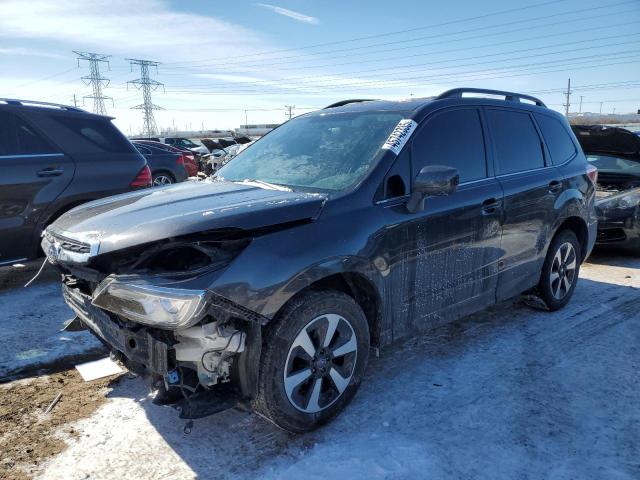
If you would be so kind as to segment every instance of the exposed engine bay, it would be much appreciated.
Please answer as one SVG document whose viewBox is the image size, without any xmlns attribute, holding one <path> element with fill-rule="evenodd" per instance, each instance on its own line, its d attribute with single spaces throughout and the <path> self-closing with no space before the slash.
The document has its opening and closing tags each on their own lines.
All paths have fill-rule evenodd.
<svg viewBox="0 0 640 480">
<path fill-rule="evenodd" d="M 66 301 L 76 313 L 78 326 L 92 330 L 130 370 L 149 375 L 166 392 L 180 392 L 174 398 L 187 397 L 199 391 L 230 382 L 234 363 L 245 350 L 247 322 L 256 321 L 255 317 L 216 302 L 215 294 L 183 288 L 194 278 L 213 274 L 226 265 L 251 241 L 238 230 L 201 234 L 138 246 L 95 257 L 87 264 L 75 264 L 71 262 L 56 262 L 63 275 L 63 293 Z M 43 243 L 54 241 L 54 236 L 48 231 Z M 193 292 L 193 299 L 187 299 L 182 292 Z M 151 317 L 164 323 L 155 325 Z M 154 297 L 160 291 L 165 297 Z"/>
</svg>

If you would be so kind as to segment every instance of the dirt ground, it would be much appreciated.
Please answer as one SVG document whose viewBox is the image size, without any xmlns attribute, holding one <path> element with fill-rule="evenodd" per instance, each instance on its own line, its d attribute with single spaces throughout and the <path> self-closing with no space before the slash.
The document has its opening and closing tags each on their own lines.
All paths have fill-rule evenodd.
<svg viewBox="0 0 640 480">
<path fill-rule="evenodd" d="M 74 438 L 78 435 L 70 424 L 79 419 L 89 416 L 105 402 L 107 393 L 118 383 L 120 377 L 110 377 L 90 382 L 84 382 L 77 371 L 74 369 L 51 375 L 25 379 L 0 386 L 0 450 L 2 454 L 0 461 L 0 478 L 8 480 L 22 480 L 31 478 L 40 464 L 49 458 L 63 451 L 68 444 L 59 436 L 58 428 L 64 426 L 61 431 Z M 43 413 L 59 393 L 63 393 L 58 402 L 48 414 Z"/>
</svg>

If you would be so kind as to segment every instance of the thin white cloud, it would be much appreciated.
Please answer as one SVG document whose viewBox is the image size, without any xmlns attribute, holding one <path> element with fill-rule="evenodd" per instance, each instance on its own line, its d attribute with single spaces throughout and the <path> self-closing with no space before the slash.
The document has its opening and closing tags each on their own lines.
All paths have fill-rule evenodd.
<svg viewBox="0 0 640 480">
<path fill-rule="evenodd" d="M 0 54 L 4 55 L 23 56 L 32 56 L 58 59 L 65 58 L 63 55 L 42 50 L 20 47 L 0 47 Z"/>
<path fill-rule="evenodd" d="M 319 20 L 315 17 L 306 15 L 295 11 L 284 8 L 269 4 L 259 3 L 254 4 L 254 5 L 271 10 L 275 13 L 281 15 L 291 18 L 297 21 L 309 24 L 318 24 Z"/>
<path fill-rule="evenodd" d="M 7 37 L 18 43 L 26 39 L 39 42 L 46 41 L 58 51 L 65 49 L 93 50 L 123 56 L 149 56 L 153 59 L 159 55 L 162 61 L 191 61 L 209 57 L 225 57 L 261 51 L 276 47 L 260 34 L 236 24 L 210 16 L 177 11 L 165 0 L 89 0 L 78 2 L 74 0 L 29 0 L 0 0 L 2 13 L 0 17 L 0 43 Z M 34 22 L 33 18 L 47 18 L 45 22 Z"/>
</svg>

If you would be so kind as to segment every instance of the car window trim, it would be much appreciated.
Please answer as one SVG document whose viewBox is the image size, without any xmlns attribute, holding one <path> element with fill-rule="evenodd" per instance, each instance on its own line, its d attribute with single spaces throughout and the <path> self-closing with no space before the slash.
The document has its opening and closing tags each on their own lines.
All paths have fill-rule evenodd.
<svg viewBox="0 0 640 480">
<path fill-rule="evenodd" d="M 45 157 L 58 157 L 66 155 L 63 153 L 40 153 L 38 154 L 22 154 L 4 155 L 0 155 L 0 159 L 9 158 L 22 158 Z"/>
</svg>

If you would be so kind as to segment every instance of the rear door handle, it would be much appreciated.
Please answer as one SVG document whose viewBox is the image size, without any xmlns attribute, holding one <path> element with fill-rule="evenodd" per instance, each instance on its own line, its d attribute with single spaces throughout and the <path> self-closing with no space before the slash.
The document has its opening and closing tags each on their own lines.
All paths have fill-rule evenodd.
<svg viewBox="0 0 640 480">
<path fill-rule="evenodd" d="M 37 172 L 37 176 L 42 177 L 53 177 L 62 175 L 65 171 L 61 168 L 46 168 Z"/>
<path fill-rule="evenodd" d="M 562 184 L 559 180 L 554 180 L 549 183 L 548 188 L 549 188 L 549 192 L 554 193 L 555 193 L 559 192 L 562 188 Z"/>
<path fill-rule="evenodd" d="M 493 213 L 501 207 L 502 202 L 499 200 L 495 198 L 491 198 L 486 200 L 482 203 L 482 208 L 483 214 L 491 214 Z"/>
</svg>

